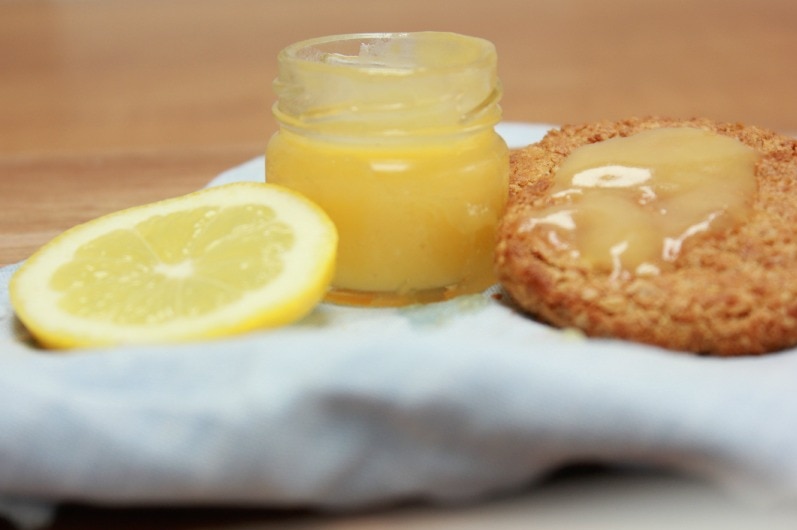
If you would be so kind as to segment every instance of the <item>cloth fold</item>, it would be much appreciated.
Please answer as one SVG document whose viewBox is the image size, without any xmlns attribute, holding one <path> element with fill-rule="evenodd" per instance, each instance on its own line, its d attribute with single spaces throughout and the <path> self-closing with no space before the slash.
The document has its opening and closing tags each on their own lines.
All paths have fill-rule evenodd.
<svg viewBox="0 0 797 530">
<path fill-rule="evenodd" d="M 705 479 L 743 499 L 760 503 L 797 502 L 797 350 L 757 358 L 713 359 L 619 341 L 589 340 L 536 323 L 503 302 L 498 289 L 441 303 L 386 309 L 355 308 L 322 304 L 299 324 L 195 345 L 126 347 L 59 354 L 37 350 L 17 323 L 8 302 L 7 284 L 15 266 L 0 268 L 0 504 L 0 510 L 36 521 L 29 508 L 39 501 L 44 506 L 66 501 L 127 504 L 224 504 L 293 507 L 352 508 L 407 499 L 442 501 L 471 499 L 521 487 L 568 463 L 593 462 L 662 468 Z M 512 146 L 532 142 L 546 130 L 543 126 L 504 124 L 500 130 Z M 220 175 L 210 184 L 262 178 L 262 157 Z"/>
</svg>

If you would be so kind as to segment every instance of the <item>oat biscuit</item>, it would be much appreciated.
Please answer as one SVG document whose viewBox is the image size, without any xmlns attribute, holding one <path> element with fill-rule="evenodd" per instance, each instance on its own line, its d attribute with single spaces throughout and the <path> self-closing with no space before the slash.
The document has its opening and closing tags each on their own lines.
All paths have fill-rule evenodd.
<svg viewBox="0 0 797 530">
<path fill-rule="evenodd" d="M 578 328 L 591 337 L 612 337 L 656 345 L 669 349 L 720 356 L 753 355 L 781 350 L 797 344 L 797 140 L 765 129 L 733 123 L 718 123 L 705 119 L 636 118 L 619 121 L 562 127 L 547 134 L 543 141 L 512 153 L 509 205 L 499 228 L 495 268 L 505 290 L 524 311 L 543 321 L 561 328 Z M 585 263 L 580 257 L 553 244 L 541 231 L 523 229 L 530 213 L 550 203 L 553 176 L 564 159 L 579 146 L 662 127 L 695 127 L 735 138 L 760 153 L 754 171 L 756 190 L 748 218 L 731 228 L 689 239 L 670 268 L 653 275 L 633 274 L 620 280 Z"/>
</svg>

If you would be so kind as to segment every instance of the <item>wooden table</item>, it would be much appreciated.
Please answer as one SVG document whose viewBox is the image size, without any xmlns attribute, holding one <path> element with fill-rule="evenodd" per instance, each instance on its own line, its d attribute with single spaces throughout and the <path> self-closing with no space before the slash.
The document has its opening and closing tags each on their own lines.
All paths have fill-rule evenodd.
<svg viewBox="0 0 797 530">
<path fill-rule="evenodd" d="M 797 67 L 797 3 L 790 0 L 603 0 L 459 0 L 372 2 L 365 0 L 84 0 L 80 1 L 0 0 L 0 264 L 16 263 L 58 232 L 103 213 L 200 188 L 220 171 L 261 154 L 276 125 L 270 113 L 277 52 L 290 42 L 325 34 L 386 31 L 447 30 L 486 37 L 497 44 L 504 91 L 504 118 L 513 121 L 565 123 L 651 114 L 685 117 L 696 115 L 760 125 L 784 132 L 797 132 Z M 539 506 L 539 494 L 477 508 L 400 510 L 347 518 L 226 510 L 187 515 L 182 511 L 102 511 L 86 508 L 65 510 L 54 528 L 195 528 L 204 522 L 216 528 L 463 528 L 463 521 L 491 521 L 480 527 L 506 528 Z"/>
<path fill-rule="evenodd" d="M 797 4 L 789 0 L 607 0 L 599 3 L 586 0 L 405 0 L 401 2 L 278 0 L 92 0 L 74 1 L 4 0 L 0 6 L 0 264 L 19 261 L 59 231 L 105 212 L 197 189 L 222 170 L 261 153 L 276 124 L 270 115 L 278 50 L 291 42 L 314 36 L 345 32 L 440 29 L 478 35 L 494 41 L 499 51 L 500 73 L 506 90 L 503 105 L 506 120 L 552 123 L 567 123 L 635 115 L 702 116 L 761 125 L 781 131 L 797 131 L 797 70 L 795 64 Z"/>
</svg>

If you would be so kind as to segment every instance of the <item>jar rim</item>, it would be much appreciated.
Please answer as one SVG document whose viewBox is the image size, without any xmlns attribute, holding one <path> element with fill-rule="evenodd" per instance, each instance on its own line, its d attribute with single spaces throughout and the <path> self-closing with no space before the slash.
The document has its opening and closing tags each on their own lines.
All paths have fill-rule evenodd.
<svg viewBox="0 0 797 530">
<path fill-rule="evenodd" d="M 459 69 L 469 65 L 495 60 L 496 51 L 493 42 L 482 38 L 452 32 L 434 31 L 415 32 L 386 32 L 341 34 L 312 38 L 293 43 L 281 50 L 278 57 L 281 63 L 289 62 L 311 67 L 333 71 L 341 69 L 360 71 L 369 75 L 416 75 L 421 72 L 431 70 L 438 72 Z M 416 46 L 433 44 L 440 49 L 441 61 L 435 61 L 435 55 L 422 57 L 416 51 Z M 456 47 L 461 55 L 453 61 L 451 54 L 442 55 L 441 45 L 448 46 L 451 51 Z M 398 50 L 392 45 L 399 45 Z"/>
</svg>

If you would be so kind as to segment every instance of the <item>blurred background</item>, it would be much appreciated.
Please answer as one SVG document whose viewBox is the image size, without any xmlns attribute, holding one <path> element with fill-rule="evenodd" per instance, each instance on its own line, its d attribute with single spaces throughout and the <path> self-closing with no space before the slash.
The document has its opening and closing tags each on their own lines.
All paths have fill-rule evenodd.
<svg viewBox="0 0 797 530">
<path fill-rule="evenodd" d="M 399 2 L 353 0 L 0 0 L 0 153 L 85 152 L 113 149 L 168 149 L 236 147 L 241 152 L 259 153 L 275 127 L 270 111 L 278 50 L 296 40 L 329 34 L 355 32 L 449 30 L 484 37 L 496 43 L 505 93 L 503 107 L 506 120 L 560 124 L 650 114 L 686 117 L 696 115 L 760 125 L 784 132 L 797 131 L 797 116 L 792 99 L 797 92 L 793 50 L 797 49 L 797 4 L 791 0 L 493 0 L 406 0 Z"/>
<path fill-rule="evenodd" d="M 760 125 L 786 133 L 797 133 L 797 116 L 792 99 L 797 90 L 794 51 L 797 47 L 797 1 L 785 0 L 401 0 L 0 0 L 0 181 L 7 200 L 0 202 L 0 264 L 16 263 L 63 229 L 114 210 L 196 190 L 222 171 L 261 154 L 276 125 L 270 113 L 278 52 L 288 44 L 307 38 L 340 33 L 433 30 L 462 32 L 494 41 L 505 92 L 502 104 L 506 121 L 563 124 L 644 115 L 695 116 Z"/>
</svg>

